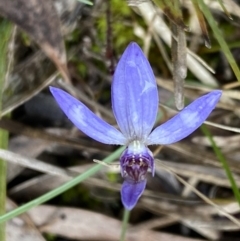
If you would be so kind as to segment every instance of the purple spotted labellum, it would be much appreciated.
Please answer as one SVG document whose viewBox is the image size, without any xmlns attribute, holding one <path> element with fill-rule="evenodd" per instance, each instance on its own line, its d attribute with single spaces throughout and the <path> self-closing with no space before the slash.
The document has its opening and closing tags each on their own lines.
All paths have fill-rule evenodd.
<svg viewBox="0 0 240 241">
<path fill-rule="evenodd" d="M 150 171 L 154 176 L 154 158 L 147 146 L 156 144 L 161 145 L 166 145 L 174 143 L 181 140 L 189 135 L 199 127 L 206 119 L 215 107 L 221 96 L 222 92 L 218 90 L 213 91 L 197 99 L 172 118 L 165 123 L 152 130 L 156 119 L 158 108 L 158 92 L 155 78 L 149 63 L 139 46 L 135 43 L 130 43 L 121 58 L 117 66 L 113 79 L 111 97 L 112 95 L 112 106 L 115 117 L 119 127 L 120 131 L 113 127 L 97 116 L 82 103 L 67 93 L 62 90 L 52 87 L 50 89 L 56 101 L 67 116 L 73 123 L 77 127 L 84 133 L 90 137 L 100 142 L 107 144 L 123 145 L 127 147 L 120 158 L 121 173 L 124 179 L 121 191 L 121 196 L 124 207 L 130 210 L 134 207 L 145 189 L 147 172 Z"/>
</svg>

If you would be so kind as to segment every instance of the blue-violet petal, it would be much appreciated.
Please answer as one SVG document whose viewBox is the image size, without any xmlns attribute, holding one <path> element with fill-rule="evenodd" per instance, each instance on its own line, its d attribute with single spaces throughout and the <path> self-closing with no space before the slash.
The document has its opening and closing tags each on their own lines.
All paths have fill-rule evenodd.
<svg viewBox="0 0 240 241">
<path fill-rule="evenodd" d="M 58 88 L 50 87 L 50 90 L 58 104 L 63 111 L 76 127 L 80 129 L 84 133 L 90 137 L 100 142 L 107 144 L 112 144 L 123 145 L 126 143 L 126 139 L 121 132 L 101 119 L 97 116 L 82 103 L 64 91 Z"/>
<path fill-rule="evenodd" d="M 115 71 L 112 86 L 112 101 L 113 111 L 119 126 L 123 134 L 129 141 L 137 139 L 145 141 L 153 127 L 156 118 L 158 107 L 158 92 L 154 74 L 148 61 L 139 46 L 135 43 L 130 43 L 123 54 L 119 62 Z"/>
<path fill-rule="evenodd" d="M 122 185 L 121 192 L 121 196 L 122 202 L 125 208 L 129 210 L 133 209 L 133 208 L 136 204 L 138 200 L 142 194 L 146 186 L 146 180 L 143 180 L 143 181 L 135 183 L 136 182 L 132 182 L 124 181 L 124 183 Z"/>
<path fill-rule="evenodd" d="M 174 143 L 181 140 L 189 135 L 194 131 L 204 122 L 215 107 L 221 96 L 222 92 L 219 90 L 215 90 L 197 99 L 168 121 L 155 129 L 153 131 L 150 135 L 147 142 L 148 145 L 159 144 L 165 145 Z"/>
</svg>

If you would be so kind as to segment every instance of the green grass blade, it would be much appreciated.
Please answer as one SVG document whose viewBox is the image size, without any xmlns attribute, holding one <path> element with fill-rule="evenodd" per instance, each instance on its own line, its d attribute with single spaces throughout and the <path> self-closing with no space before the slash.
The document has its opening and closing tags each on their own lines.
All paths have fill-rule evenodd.
<svg viewBox="0 0 240 241">
<path fill-rule="evenodd" d="M 121 234 L 120 241 L 125 241 L 126 234 L 127 230 L 128 223 L 130 215 L 130 211 L 126 209 L 125 208 L 124 213 L 122 224 Z"/>
<path fill-rule="evenodd" d="M 219 28 L 210 11 L 208 7 L 204 2 L 203 0 L 198 0 L 199 7 L 200 7 L 212 30 L 219 44 L 227 59 L 235 74 L 239 82 L 240 80 L 240 71 L 234 58 L 228 46 L 228 45 L 224 39 Z"/>
<path fill-rule="evenodd" d="M 225 6 L 224 5 L 223 0 L 218 0 L 219 3 L 225 13 L 229 18 L 230 19 L 232 20 L 232 18 L 229 12 Z"/>
<path fill-rule="evenodd" d="M 4 215 L 0 216 L 0 223 L 2 223 L 23 213 L 34 207 L 39 205 L 51 199 L 64 192 L 78 184 L 94 174 L 100 170 L 100 169 L 104 166 L 100 164 L 99 163 L 82 174 L 73 179 L 59 187 L 39 197 L 8 213 Z M 104 159 L 103 162 L 108 163 L 112 162 L 113 161 L 119 157 L 123 151 L 125 147 L 121 147 Z"/>
<path fill-rule="evenodd" d="M 1 159 L 0 160 L 0 215 L 4 215 L 6 211 L 5 212 L 6 200 L 6 188 L 7 182 L 6 184 L 7 169 L 7 165 L 5 161 Z M 0 129 L 0 148 L 2 148 L 6 149 L 8 145 L 8 132 L 2 129 Z M 0 224 L 0 240 L 2 241 L 6 240 L 5 233 L 5 226 L 4 224 Z"/>
<path fill-rule="evenodd" d="M 8 57 L 7 55 L 8 51 L 8 47 L 9 41 L 12 31 L 12 24 L 9 22 L 5 20 L 1 20 L 0 23 L 0 34 L 1 38 L 0 43 L 0 113 L 2 109 L 2 99 L 3 89 L 5 81 L 7 71 Z M 6 181 L 7 165 L 5 161 L 0 159 L 0 215 L 1 215 L 5 214 L 6 192 Z M 6 149 L 8 145 L 8 132 L 4 130 L 0 129 L 0 148 Z M 6 239 L 5 224 L 1 224 L 0 227 L 0 239 L 1 241 L 5 241 Z"/>
<path fill-rule="evenodd" d="M 209 36 L 206 22 L 203 14 L 200 8 L 199 7 L 198 0 L 192 0 L 192 3 L 196 13 L 198 20 L 202 33 L 203 37 L 205 41 L 205 45 L 209 50 L 211 47 L 211 41 Z"/>
<path fill-rule="evenodd" d="M 221 163 L 225 171 L 231 185 L 232 189 L 233 192 L 235 197 L 239 204 L 240 206 L 240 193 L 237 185 L 235 181 L 231 171 L 228 165 L 227 161 L 221 151 L 217 146 L 210 132 L 206 126 L 204 125 L 202 125 L 201 129 L 203 132 L 209 139 L 211 143 L 213 149 L 217 157 Z"/>
<path fill-rule="evenodd" d="M 88 5 L 92 5 L 91 6 L 94 4 L 90 1 L 86 0 L 76 0 L 78 1 Z"/>
</svg>

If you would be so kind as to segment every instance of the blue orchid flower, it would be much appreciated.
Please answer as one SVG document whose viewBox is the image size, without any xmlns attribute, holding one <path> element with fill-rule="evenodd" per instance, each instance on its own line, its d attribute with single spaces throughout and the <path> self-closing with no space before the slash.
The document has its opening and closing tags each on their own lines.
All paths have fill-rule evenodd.
<svg viewBox="0 0 240 241">
<path fill-rule="evenodd" d="M 165 123 L 152 130 L 156 119 L 158 108 L 158 91 L 154 75 L 149 63 L 139 46 L 135 43 L 130 43 L 123 54 L 116 68 L 113 79 L 111 93 L 113 111 L 120 131 L 113 127 L 97 116 L 88 108 L 82 103 L 67 93 L 60 89 L 50 87 L 50 90 L 58 104 L 74 125 L 91 138 L 104 144 L 123 145 L 127 147 L 120 157 L 121 174 L 124 180 L 121 190 L 121 196 L 123 205 L 129 210 L 133 208 L 144 191 L 146 184 L 146 175 L 149 170 L 154 176 L 154 160 L 152 152 L 148 149 L 147 145 L 168 145 L 179 141 L 191 134 L 195 130 L 203 123 L 215 107 L 221 96 L 222 92 L 218 90 L 213 91 L 197 99 L 172 118 Z"/>
</svg>

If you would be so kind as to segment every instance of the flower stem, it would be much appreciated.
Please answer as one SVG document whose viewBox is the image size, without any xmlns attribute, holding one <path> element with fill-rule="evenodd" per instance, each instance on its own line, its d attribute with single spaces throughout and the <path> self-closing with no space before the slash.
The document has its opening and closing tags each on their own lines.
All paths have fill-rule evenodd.
<svg viewBox="0 0 240 241">
<path fill-rule="evenodd" d="M 232 190 L 236 199 L 240 207 L 240 194 L 237 183 L 236 182 L 229 166 L 225 157 L 218 146 L 217 146 L 211 133 L 206 126 L 207 125 L 202 125 L 201 128 L 202 131 L 209 139 L 213 149 L 218 159 L 221 163 L 223 168 L 224 168 L 227 178 L 228 178 L 231 185 Z"/>
<path fill-rule="evenodd" d="M 6 193 L 6 178 L 7 166 L 5 161 L 1 159 L 0 160 L 0 215 L 2 215 L 5 213 Z M 0 148 L 5 148 L 7 147 L 8 137 L 8 132 L 4 131 L 5 130 L 0 129 Z M 5 241 L 6 240 L 5 233 L 5 224 L 0 224 L 0 239 L 1 241 Z"/>
<path fill-rule="evenodd" d="M 0 112 L 1 114 L 2 106 L 2 102 L 3 98 L 2 98 L 5 81 L 7 71 L 8 57 L 7 55 L 8 51 L 9 40 L 12 32 L 12 24 L 6 20 L 1 20 L 0 23 L 0 34 L 1 38 L 0 43 Z M 7 166 L 5 161 L 1 159 L 0 160 L 0 215 L 3 215 L 5 213 L 6 201 L 6 180 Z M 0 129 L 0 148 L 5 149 L 7 148 L 8 142 L 8 132 L 4 130 Z M 0 224 L 0 239 L 1 241 L 5 241 L 6 239 L 5 224 Z"/>
<path fill-rule="evenodd" d="M 6 221 L 19 215 L 27 211 L 32 208 L 37 206 L 57 196 L 78 184 L 94 174 L 100 170 L 103 166 L 102 164 L 98 164 L 83 173 L 68 182 L 57 188 L 33 200 L 12 211 L 9 212 L 4 215 L 0 216 L 0 223 L 6 222 Z M 121 147 L 104 159 L 103 162 L 108 163 L 112 162 L 113 161 L 117 158 L 118 158 L 125 148 L 126 147 Z"/>
<path fill-rule="evenodd" d="M 125 241 L 125 239 L 127 228 L 130 215 L 130 211 L 126 209 L 125 208 L 124 213 L 122 224 L 121 234 L 120 241 Z"/>
</svg>

